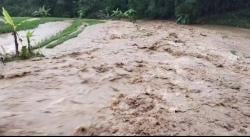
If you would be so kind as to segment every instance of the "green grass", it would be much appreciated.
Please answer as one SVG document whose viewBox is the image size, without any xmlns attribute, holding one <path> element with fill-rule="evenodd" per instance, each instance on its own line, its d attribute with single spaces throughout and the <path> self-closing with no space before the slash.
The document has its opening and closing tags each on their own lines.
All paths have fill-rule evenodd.
<svg viewBox="0 0 250 137">
<path fill-rule="evenodd" d="M 228 13 L 219 15 L 216 15 L 204 18 L 199 20 L 198 22 L 204 24 L 222 25 L 237 27 L 246 28 L 250 29 L 250 9 L 243 9 L 245 10 L 241 10 Z"/>
<path fill-rule="evenodd" d="M 14 17 L 13 19 L 16 24 L 18 24 L 18 28 L 17 29 L 18 31 L 23 30 L 33 29 L 37 27 L 39 26 L 37 25 L 43 24 L 47 22 L 61 21 L 66 19 L 64 18 L 50 18 L 52 17 L 44 18 L 39 18 L 39 20 L 27 21 L 24 20 L 31 19 L 30 17 Z M 7 25 L 6 25 L 2 22 L 0 22 L 0 34 L 6 33 L 10 33 L 12 31 L 10 27 Z"/>
<path fill-rule="evenodd" d="M 59 39 L 56 40 L 46 46 L 46 48 L 52 48 L 56 47 L 56 46 L 61 44 L 68 40 L 76 37 L 82 32 L 84 28 L 78 28 L 80 29 L 75 31 L 77 32 L 73 32 L 69 34 L 59 38 Z"/>
<path fill-rule="evenodd" d="M 43 41 L 33 48 L 35 49 L 43 47 L 49 48 L 53 48 L 61 44 L 70 39 L 77 37 L 84 29 L 85 28 L 81 26 L 84 24 L 84 23 L 88 25 L 94 25 L 99 23 L 103 23 L 104 21 L 89 19 L 75 19 L 70 26 L 61 32 Z"/>
<path fill-rule="evenodd" d="M 56 46 L 73 37 L 71 37 L 71 36 L 73 32 L 75 32 L 79 30 L 83 23 L 81 20 L 77 20 L 73 21 L 71 25 L 67 28 L 61 32 L 53 36 L 48 39 L 45 40 L 38 45 L 38 47 L 54 48 Z"/>
</svg>

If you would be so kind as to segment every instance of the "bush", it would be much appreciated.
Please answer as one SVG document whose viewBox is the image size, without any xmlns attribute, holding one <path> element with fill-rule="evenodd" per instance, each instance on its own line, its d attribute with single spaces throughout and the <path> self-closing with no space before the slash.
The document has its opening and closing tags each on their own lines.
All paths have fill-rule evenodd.
<svg viewBox="0 0 250 137">
<path fill-rule="evenodd" d="M 136 11 L 134 9 L 131 9 L 127 10 L 125 13 L 124 11 L 124 16 L 131 21 L 135 21 L 136 19 Z"/>
<path fill-rule="evenodd" d="M 125 19 L 129 19 L 130 21 L 134 21 L 136 18 L 136 11 L 134 9 L 130 9 L 124 12 L 123 12 L 119 9 L 115 9 L 117 10 L 112 11 L 112 15 L 111 16 L 116 19 L 120 19 L 124 18 Z"/>
<path fill-rule="evenodd" d="M 34 11 L 32 15 L 36 17 L 46 17 L 50 16 L 50 12 L 49 14 L 50 10 L 51 9 L 46 9 L 45 6 L 43 6 L 38 9 L 39 10 Z"/>
<path fill-rule="evenodd" d="M 119 9 L 117 7 L 117 9 L 112 11 L 112 15 L 111 16 L 116 19 L 120 19 L 124 18 L 124 16 L 123 12 Z"/>
<path fill-rule="evenodd" d="M 83 18 L 87 16 L 87 10 L 80 9 L 79 11 L 78 9 L 78 14 L 79 18 Z"/>
</svg>

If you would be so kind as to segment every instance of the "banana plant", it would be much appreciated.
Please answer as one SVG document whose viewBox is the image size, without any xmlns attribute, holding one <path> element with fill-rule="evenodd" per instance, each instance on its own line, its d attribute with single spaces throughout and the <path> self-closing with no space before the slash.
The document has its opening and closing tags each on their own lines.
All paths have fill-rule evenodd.
<svg viewBox="0 0 250 137">
<path fill-rule="evenodd" d="M 26 33 L 26 37 L 28 45 L 28 50 L 30 54 L 32 54 L 31 41 L 31 39 L 33 36 L 34 31 L 29 31 Z"/>
<path fill-rule="evenodd" d="M 130 9 L 124 12 L 124 16 L 129 19 L 129 20 L 134 22 L 136 19 L 136 11 L 134 9 Z"/>
<path fill-rule="evenodd" d="M 17 30 L 17 26 L 14 22 L 12 18 L 7 11 L 7 10 L 4 9 L 6 8 L 2 8 L 2 13 L 4 17 L 4 23 L 8 25 L 12 28 L 12 33 L 14 38 L 16 53 L 17 56 L 19 56 L 19 47 L 18 43 Z"/>
</svg>

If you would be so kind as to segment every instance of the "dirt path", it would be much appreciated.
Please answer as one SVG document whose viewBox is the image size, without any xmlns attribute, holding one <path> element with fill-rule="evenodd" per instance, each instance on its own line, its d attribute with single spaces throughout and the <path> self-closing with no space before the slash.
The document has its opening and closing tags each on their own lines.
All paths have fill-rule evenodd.
<svg viewBox="0 0 250 137">
<path fill-rule="evenodd" d="M 247 57 L 250 53 L 248 46 L 250 30 L 228 28 L 219 30 L 202 26 L 180 26 L 170 22 L 154 22 L 140 22 L 136 24 L 125 22 L 109 22 L 89 27 L 76 38 L 70 40 L 50 51 L 45 51 L 47 58 L 35 59 L 31 61 L 13 62 L 6 65 L 0 74 L 0 135 L 74 135 L 127 135 L 250 135 L 250 61 Z M 242 47 L 236 50 L 235 46 Z"/>
<path fill-rule="evenodd" d="M 26 38 L 26 33 L 29 31 L 33 32 L 34 30 L 34 35 L 31 42 L 31 45 L 35 45 L 40 42 L 51 37 L 52 36 L 62 31 L 66 28 L 71 25 L 71 21 L 59 21 L 57 22 L 51 22 L 39 25 L 36 29 L 29 30 L 23 31 L 18 32 L 19 35 L 23 42 L 19 42 L 21 50 L 22 45 L 27 45 Z M 5 50 L 7 53 L 11 53 L 15 52 L 15 46 L 13 42 L 13 37 L 11 33 L 7 33 L 9 34 L 1 34 L 0 37 L 0 46 L 2 46 Z M 1 52 L 2 48 L 1 50 L 0 48 L 0 54 Z"/>
</svg>

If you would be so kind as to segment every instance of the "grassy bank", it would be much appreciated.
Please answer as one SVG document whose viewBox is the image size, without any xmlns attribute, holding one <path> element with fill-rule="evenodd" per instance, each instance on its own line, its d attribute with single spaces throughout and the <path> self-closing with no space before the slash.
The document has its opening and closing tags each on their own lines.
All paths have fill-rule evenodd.
<svg viewBox="0 0 250 137">
<path fill-rule="evenodd" d="M 100 23 L 104 22 L 103 21 L 90 19 L 75 19 L 70 26 L 61 32 L 43 41 L 37 45 L 36 44 L 35 49 L 43 47 L 49 48 L 53 48 L 59 45 L 68 40 L 76 37 L 83 31 L 85 27 L 84 26 L 94 25 Z M 82 25 L 85 24 L 87 25 Z"/>
<path fill-rule="evenodd" d="M 32 20 L 32 18 L 28 17 L 14 17 L 13 19 L 16 24 L 18 24 L 18 28 L 17 29 L 18 31 L 23 30 L 33 29 L 37 27 L 39 26 L 37 25 L 43 24 L 47 22 L 62 21 L 66 19 L 64 18 L 55 18 L 49 17 L 51 18 L 37 18 L 36 20 L 36 18 Z M 11 28 L 7 25 L 6 25 L 2 22 L 0 22 L 0 34 L 7 33 L 11 32 Z"/>
<path fill-rule="evenodd" d="M 231 12 L 224 14 L 216 15 L 200 19 L 198 22 L 199 23 L 206 24 L 221 25 L 237 27 L 246 28 L 250 29 L 250 9 L 246 9 L 242 10 Z"/>
</svg>

